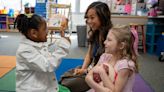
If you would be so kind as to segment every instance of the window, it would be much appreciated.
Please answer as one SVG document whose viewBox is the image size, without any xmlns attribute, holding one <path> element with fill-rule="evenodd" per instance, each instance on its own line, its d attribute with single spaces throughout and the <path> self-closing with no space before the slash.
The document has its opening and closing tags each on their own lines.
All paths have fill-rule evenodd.
<svg viewBox="0 0 164 92">
<path fill-rule="evenodd" d="M 10 9 L 19 10 L 20 11 L 23 7 L 24 9 L 24 5 L 27 3 L 29 3 L 30 8 L 31 7 L 35 7 L 36 0 L 11 0 L 13 1 L 9 0 L 0 0 L 0 9 L 4 9 L 4 6 L 7 10 Z M 21 4 L 22 2 L 22 6 L 21 8 Z"/>
<path fill-rule="evenodd" d="M 0 9 L 2 9 L 6 8 L 8 10 L 9 9 L 20 10 L 21 8 L 21 3 L 20 5 L 21 0 L 11 0 L 13 1 L 9 0 L 0 0 Z"/>
<path fill-rule="evenodd" d="M 71 11 L 74 12 L 75 12 L 75 1 L 77 0 L 58 0 L 57 2 L 60 4 L 71 4 Z"/>
<path fill-rule="evenodd" d="M 87 8 L 92 2 L 97 1 L 99 0 L 80 0 L 80 12 L 85 12 Z"/>
<path fill-rule="evenodd" d="M 92 2 L 94 2 L 94 1 L 98 1 L 98 0 L 58 0 L 57 2 L 58 2 L 59 4 L 70 4 L 71 3 L 71 10 L 72 10 L 72 12 L 81 12 L 84 13 L 89 5 L 91 4 Z M 80 9 L 78 9 L 79 7 Z M 80 7 L 79 6 L 80 6 Z"/>
</svg>

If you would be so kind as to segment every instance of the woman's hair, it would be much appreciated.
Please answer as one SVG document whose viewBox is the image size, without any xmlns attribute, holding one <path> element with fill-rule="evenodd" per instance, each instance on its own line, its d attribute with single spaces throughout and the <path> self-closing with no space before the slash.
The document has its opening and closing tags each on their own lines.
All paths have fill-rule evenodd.
<svg viewBox="0 0 164 92">
<path fill-rule="evenodd" d="M 100 24 L 101 24 L 99 29 L 97 29 L 94 33 L 91 28 L 88 33 L 89 35 L 89 37 L 88 42 L 92 44 L 93 45 L 95 40 L 97 41 L 101 49 L 98 49 L 97 53 L 99 57 L 105 50 L 104 49 L 104 45 L 103 43 L 105 40 L 109 30 L 112 26 L 111 17 L 111 13 L 107 4 L 102 2 L 96 1 L 98 2 L 94 2 L 88 6 L 88 7 L 85 14 L 85 18 L 89 17 L 87 15 L 87 14 L 90 9 L 94 9 L 95 10 L 100 22 Z M 90 34 L 91 32 L 91 36 Z M 87 24 L 87 21 L 86 22 Z"/>
<path fill-rule="evenodd" d="M 27 34 L 30 29 L 34 29 L 38 30 L 41 25 L 42 24 L 44 19 L 40 16 L 35 14 L 33 14 L 30 18 L 27 16 L 23 14 L 21 14 L 17 16 L 15 21 L 14 24 L 14 28 L 16 25 L 16 27 L 19 31 L 20 32 L 23 34 L 27 37 Z"/>
<path fill-rule="evenodd" d="M 119 47 L 119 43 L 120 45 L 123 41 L 125 43 L 124 46 L 124 48 L 120 50 L 119 54 L 121 54 L 117 57 L 119 57 L 119 59 L 127 58 L 132 60 L 135 64 L 136 68 L 136 71 L 138 71 L 137 60 L 137 53 L 136 53 L 134 48 L 133 47 L 135 39 L 134 35 L 133 35 L 129 26 L 124 25 L 120 26 L 121 25 L 113 27 L 110 31 L 114 34 L 114 35 L 117 41 Z"/>
</svg>

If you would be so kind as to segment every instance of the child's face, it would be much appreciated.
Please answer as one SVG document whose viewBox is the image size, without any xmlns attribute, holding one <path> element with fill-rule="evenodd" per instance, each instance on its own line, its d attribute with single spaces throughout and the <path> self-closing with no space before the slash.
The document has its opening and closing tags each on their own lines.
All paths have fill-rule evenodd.
<svg viewBox="0 0 164 92">
<path fill-rule="evenodd" d="M 39 28 L 37 37 L 40 43 L 41 42 L 46 42 L 47 40 L 47 34 L 48 32 L 46 22 L 44 20 L 44 23 L 42 23 L 40 28 Z"/>
<path fill-rule="evenodd" d="M 108 53 L 112 54 L 116 53 L 118 48 L 118 44 L 117 40 L 115 36 L 112 32 L 113 31 L 109 31 L 109 32 L 105 41 L 104 40 L 105 48 L 105 52 Z"/>
<path fill-rule="evenodd" d="M 95 9 L 92 9 L 92 8 L 88 10 L 87 15 L 87 20 L 86 20 L 88 25 L 89 25 L 92 30 L 95 31 L 95 30 L 99 29 L 99 28 L 101 25 L 100 21 L 96 13 Z"/>
</svg>

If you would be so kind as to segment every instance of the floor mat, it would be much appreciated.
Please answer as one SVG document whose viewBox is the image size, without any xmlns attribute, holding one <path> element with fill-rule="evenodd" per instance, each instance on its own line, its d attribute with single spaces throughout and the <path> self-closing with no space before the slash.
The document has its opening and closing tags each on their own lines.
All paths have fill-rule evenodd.
<svg viewBox="0 0 164 92">
<path fill-rule="evenodd" d="M 14 56 L 0 56 L 0 78 L 1 78 L 7 73 L 13 69 L 16 65 L 16 57 Z"/>
<path fill-rule="evenodd" d="M 6 74 L 5 75 L 4 77 L 0 78 L 0 92 L 15 92 L 16 86 L 16 81 L 15 68 L 13 69 Z"/>
<path fill-rule="evenodd" d="M 136 76 L 135 83 L 133 88 L 133 92 L 155 92 L 148 83 L 144 80 L 140 74 L 137 74 Z"/>
</svg>

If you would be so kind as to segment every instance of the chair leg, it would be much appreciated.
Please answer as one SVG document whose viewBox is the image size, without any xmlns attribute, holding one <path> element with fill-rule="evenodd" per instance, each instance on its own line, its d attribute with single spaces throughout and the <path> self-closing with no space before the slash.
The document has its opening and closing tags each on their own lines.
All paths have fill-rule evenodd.
<svg viewBox="0 0 164 92">
<path fill-rule="evenodd" d="M 65 37 L 65 33 L 62 29 L 61 32 L 61 37 Z"/>
<path fill-rule="evenodd" d="M 146 43 L 145 37 L 144 26 L 142 26 L 142 41 L 144 53 L 146 53 L 146 44 L 145 41 Z"/>
<path fill-rule="evenodd" d="M 52 39 L 53 31 L 50 31 L 50 41 L 52 44 Z"/>
</svg>

